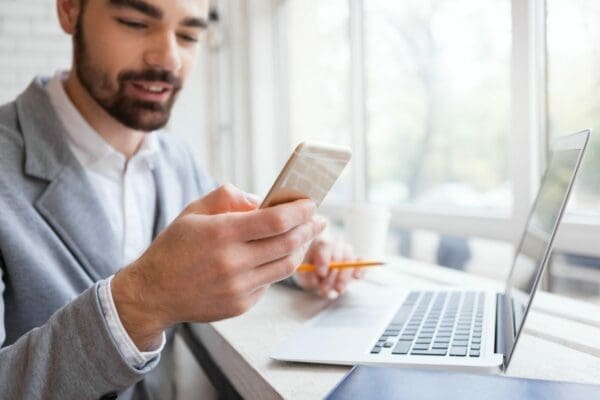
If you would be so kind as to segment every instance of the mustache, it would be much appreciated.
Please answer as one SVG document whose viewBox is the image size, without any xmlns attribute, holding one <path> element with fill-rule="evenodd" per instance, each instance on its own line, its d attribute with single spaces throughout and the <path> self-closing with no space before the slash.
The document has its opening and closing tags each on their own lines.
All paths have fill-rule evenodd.
<svg viewBox="0 0 600 400">
<path fill-rule="evenodd" d="M 121 72 L 118 76 L 118 82 L 123 83 L 129 81 L 137 81 L 160 82 L 168 84 L 172 86 L 175 90 L 179 90 L 182 86 L 182 80 L 176 76 L 170 71 L 164 70 L 149 69 L 142 71 L 134 71 L 130 70 Z"/>
</svg>

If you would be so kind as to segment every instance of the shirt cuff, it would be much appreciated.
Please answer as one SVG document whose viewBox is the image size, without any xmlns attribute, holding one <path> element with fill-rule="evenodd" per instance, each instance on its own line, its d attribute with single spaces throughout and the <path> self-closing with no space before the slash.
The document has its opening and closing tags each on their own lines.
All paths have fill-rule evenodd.
<svg viewBox="0 0 600 400">
<path fill-rule="evenodd" d="M 118 314 L 113 298 L 111 288 L 111 283 L 114 275 L 100 282 L 98 288 L 98 295 L 106 323 L 119 351 L 127 362 L 133 367 L 141 370 L 150 362 L 159 357 L 166 343 L 166 337 L 164 332 L 163 332 L 160 346 L 156 350 L 145 352 L 140 351 L 129 336 L 122 323 Z"/>
</svg>

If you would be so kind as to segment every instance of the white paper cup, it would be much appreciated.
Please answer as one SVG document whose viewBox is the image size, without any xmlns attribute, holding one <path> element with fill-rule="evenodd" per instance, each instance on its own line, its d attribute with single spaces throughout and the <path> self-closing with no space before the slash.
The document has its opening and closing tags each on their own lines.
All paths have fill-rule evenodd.
<svg viewBox="0 0 600 400">
<path fill-rule="evenodd" d="M 354 248 L 356 256 L 366 259 L 380 260 L 384 258 L 391 215 L 390 211 L 384 207 L 366 204 L 356 204 L 349 207 L 346 211 L 344 220 L 346 241 L 351 244 Z"/>
</svg>

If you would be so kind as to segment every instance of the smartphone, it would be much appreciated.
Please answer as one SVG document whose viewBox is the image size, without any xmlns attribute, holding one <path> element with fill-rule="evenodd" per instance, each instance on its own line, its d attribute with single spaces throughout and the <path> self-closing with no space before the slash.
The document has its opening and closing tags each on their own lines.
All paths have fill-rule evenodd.
<svg viewBox="0 0 600 400">
<path fill-rule="evenodd" d="M 310 198 L 319 206 L 341 174 L 351 158 L 351 150 L 345 147 L 313 142 L 302 142 L 294 150 L 263 201 L 260 208 L 270 207 L 275 205 L 300 199 Z"/>
</svg>

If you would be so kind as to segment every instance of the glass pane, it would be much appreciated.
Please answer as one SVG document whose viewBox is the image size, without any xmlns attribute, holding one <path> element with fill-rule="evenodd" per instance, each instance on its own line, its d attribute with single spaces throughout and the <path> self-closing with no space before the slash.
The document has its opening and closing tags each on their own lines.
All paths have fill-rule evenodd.
<svg viewBox="0 0 600 400">
<path fill-rule="evenodd" d="M 510 243 L 473 237 L 450 236 L 427 230 L 416 230 L 408 231 L 392 228 L 390 232 L 388 247 L 390 254 L 397 254 L 420 261 L 435 264 L 505 282 L 510 271 L 514 254 L 514 248 Z"/>
<path fill-rule="evenodd" d="M 290 0 L 287 5 L 288 9 L 287 31 L 288 39 L 288 69 L 290 76 L 290 125 L 293 144 L 306 140 L 312 140 L 341 145 L 350 146 L 349 119 L 350 58 L 349 39 L 349 12 L 347 0 Z M 347 167 L 343 175 L 326 198 L 326 202 L 351 199 L 351 169 Z"/>
<path fill-rule="evenodd" d="M 557 253 L 552 256 L 548 271 L 548 282 L 550 291 L 590 302 L 600 305 L 600 258 L 564 253 Z"/>
<path fill-rule="evenodd" d="M 587 128 L 592 128 L 591 140 L 567 210 L 571 217 L 587 217 L 584 222 L 591 222 L 593 217 L 593 222 L 600 222 L 600 156 L 600 97 L 597 92 L 600 87 L 600 16 L 600 3 L 596 0 L 547 0 L 548 101 L 549 114 L 548 119 L 550 139 Z"/>
<path fill-rule="evenodd" d="M 368 165 L 369 197 L 371 201 L 392 206 L 408 204 L 446 211 L 464 212 L 466 208 L 480 212 L 491 209 L 504 213 L 510 212 L 511 190 L 508 167 L 511 24 L 510 0 L 409 0 L 405 1 L 369 0 L 365 3 L 366 24 L 368 143 Z"/>
</svg>

